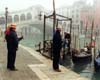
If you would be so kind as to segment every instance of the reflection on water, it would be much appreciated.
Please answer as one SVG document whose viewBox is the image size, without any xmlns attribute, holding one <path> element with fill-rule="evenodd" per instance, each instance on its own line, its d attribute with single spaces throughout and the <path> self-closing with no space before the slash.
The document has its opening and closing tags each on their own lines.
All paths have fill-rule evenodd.
<svg viewBox="0 0 100 80">
<path fill-rule="evenodd" d="M 96 72 L 98 73 L 94 73 L 92 77 L 92 80 L 100 80 L 100 72 Z"/>
<path fill-rule="evenodd" d="M 65 60 L 61 60 L 60 63 L 64 66 L 73 71 L 79 74 L 83 77 L 89 78 L 91 80 L 100 80 L 100 72 L 95 72 L 93 66 L 92 62 L 88 62 L 90 63 L 86 62 L 82 63 L 83 62 L 74 64 L 72 61 L 70 56 L 68 55 L 66 55 Z"/>
<path fill-rule="evenodd" d="M 39 23 L 38 25 L 38 21 L 37 23 L 26 24 L 29 25 L 27 27 L 23 27 L 21 30 L 23 37 L 24 35 L 24 40 L 20 43 L 27 46 L 28 46 L 32 48 L 35 48 L 35 45 L 39 43 L 39 42 L 43 42 L 43 23 Z M 47 26 L 46 31 L 46 35 L 45 33 L 46 36 L 45 37 L 46 39 L 50 39 L 52 37 L 50 37 L 52 34 L 52 27 L 49 25 L 45 25 Z"/>
<path fill-rule="evenodd" d="M 35 45 L 42 41 L 43 41 L 43 39 L 42 35 L 31 35 L 33 36 L 28 36 L 20 43 L 24 45 L 32 48 L 35 49 Z"/>
</svg>

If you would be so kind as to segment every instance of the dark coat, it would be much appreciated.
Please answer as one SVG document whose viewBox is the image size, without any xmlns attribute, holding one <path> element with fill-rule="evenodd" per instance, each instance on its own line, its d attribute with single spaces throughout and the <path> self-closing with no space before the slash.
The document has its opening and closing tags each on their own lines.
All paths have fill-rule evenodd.
<svg viewBox="0 0 100 80">
<path fill-rule="evenodd" d="M 8 55 L 7 58 L 7 68 L 12 70 L 15 69 L 15 63 L 16 55 L 16 51 L 18 48 L 18 44 L 21 39 L 23 39 L 23 37 L 19 38 L 18 37 L 16 33 L 16 31 L 11 28 L 10 28 L 8 32 L 5 33 L 5 38 L 7 42 Z"/>
<path fill-rule="evenodd" d="M 22 38 L 23 37 L 19 38 L 18 37 L 16 33 L 13 29 L 11 29 L 9 34 L 6 34 L 5 39 L 6 37 L 7 44 L 7 48 L 10 50 L 17 50 L 18 48 L 18 44 L 19 42 Z"/>
<path fill-rule="evenodd" d="M 62 41 L 61 36 L 59 31 L 56 31 L 56 32 L 53 37 L 53 51 L 59 51 L 61 49 L 62 45 Z"/>
<path fill-rule="evenodd" d="M 61 31 L 56 31 L 56 32 L 53 37 L 53 68 L 54 70 L 59 69 L 59 62 L 60 56 L 60 52 L 62 45 L 61 46 L 62 42 L 60 32 Z"/>
</svg>

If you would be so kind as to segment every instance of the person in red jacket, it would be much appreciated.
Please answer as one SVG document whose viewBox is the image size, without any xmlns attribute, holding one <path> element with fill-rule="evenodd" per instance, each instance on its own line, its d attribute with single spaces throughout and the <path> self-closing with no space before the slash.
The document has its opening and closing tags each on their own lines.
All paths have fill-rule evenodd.
<svg viewBox="0 0 100 80">
<path fill-rule="evenodd" d="M 21 39 L 23 39 L 23 36 L 19 38 L 18 37 L 16 33 L 16 24 L 11 24 L 9 28 L 6 30 L 5 34 L 5 38 L 7 42 L 8 55 L 7 58 L 7 69 L 15 71 L 17 70 L 15 66 L 16 52 L 18 49 L 18 44 Z"/>
</svg>

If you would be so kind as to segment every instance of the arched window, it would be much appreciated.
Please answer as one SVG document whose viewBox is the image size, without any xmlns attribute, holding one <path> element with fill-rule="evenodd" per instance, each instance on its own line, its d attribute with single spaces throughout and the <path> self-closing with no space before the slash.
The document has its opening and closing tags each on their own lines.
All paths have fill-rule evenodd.
<svg viewBox="0 0 100 80">
<path fill-rule="evenodd" d="M 0 17 L 0 24 L 5 24 L 5 18 L 4 17 Z"/>
<path fill-rule="evenodd" d="M 27 13 L 27 20 L 31 20 L 32 18 L 32 14 L 31 13 Z"/>
<path fill-rule="evenodd" d="M 9 23 L 13 22 L 12 21 L 12 16 L 8 16 L 7 21 Z"/>
<path fill-rule="evenodd" d="M 20 16 L 16 15 L 14 17 L 14 22 L 19 22 L 19 17 Z"/>
<path fill-rule="evenodd" d="M 25 21 L 25 14 L 21 14 L 20 19 L 21 21 Z"/>
</svg>

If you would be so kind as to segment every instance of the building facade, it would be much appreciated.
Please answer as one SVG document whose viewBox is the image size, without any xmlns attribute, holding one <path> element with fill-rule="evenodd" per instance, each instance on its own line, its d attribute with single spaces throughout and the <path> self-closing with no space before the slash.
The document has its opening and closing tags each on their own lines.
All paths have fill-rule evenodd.
<svg viewBox="0 0 100 80">
<path fill-rule="evenodd" d="M 75 3 L 72 4 L 74 5 L 62 7 L 56 10 L 57 13 L 63 15 L 67 17 L 72 18 L 72 23 L 73 29 L 74 29 L 77 33 L 78 29 L 81 31 L 83 26 L 83 22 L 84 23 L 82 19 L 82 9 L 83 9 L 87 6 L 86 1 L 82 0 L 78 0 L 80 1 L 76 1 Z M 67 26 L 68 26 L 68 25 L 67 24 Z M 77 31 L 76 31 L 76 30 L 77 30 Z"/>
<path fill-rule="evenodd" d="M 94 17 L 95 25 L 96 27 L 100 27 L 100 0 L 94 0 Z"/>
</svg>

